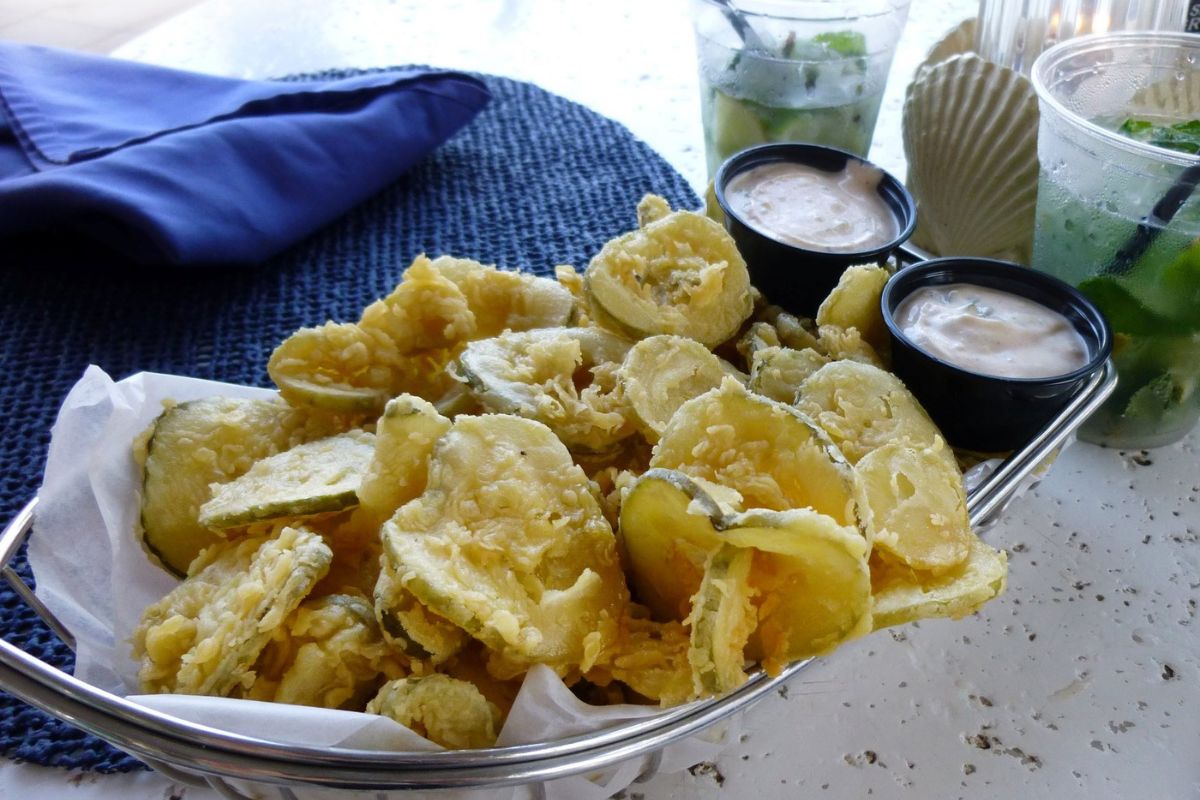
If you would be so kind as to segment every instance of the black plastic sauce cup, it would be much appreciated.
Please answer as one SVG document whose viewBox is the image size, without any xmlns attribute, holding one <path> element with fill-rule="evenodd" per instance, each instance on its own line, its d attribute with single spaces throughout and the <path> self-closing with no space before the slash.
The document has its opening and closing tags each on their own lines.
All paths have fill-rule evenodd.
<svg viewBox="0 0 1200 800">
<path fill-rule="evenodd" d="M 881 246 L 862 251 L 832 252 L 813 250 L 782 242 L 744 220 L 728 204 L 725 193 L 728 183 L 737 175 L 758 166 L 773 163 L 796 163 L 833 173 L 842 172 L 850 159 L 878 169 L 875 165 L 848 152 L 827 146 L 805 143 L 776 143 L 751 147 L 732 156 L 721 165 L 714 178 L 714 194 L 725 216 L 725 224 L 747 264 L 752 283 L 772 302 L 798 315 L 812 317 L 821 303 L 834 287 L 847 267 L 858 264 L 883 262 L 912 235 L 916 221 L 916 206 L 912 196 L 898 180 L 883 170 L 877 191 L 887 207 L 893 214 L 897 233 L 895 238 Z"/>
<path fill-rule="evenodd" d="M 986 452 L 1008 451 L 1022 446 L 1050 421 L 1111 355 L 1112 336 L 1108 323 L 1095 305 L 1073 287 L 1049 275 L 1018 264 L 983 258 L 949 257 L 922 262 L 898 271 L 885 286 L 881 300 L 883 317 L 891 335 L 893 372 L 908 386 L 954 447 Z M 1066 317 L 1087 345 L 1088 363 L 1065 374 L 1036 378 L 1010 378 L 974 372 L 929 354 L 907 338 L 893 316 L 904 299 L 917 289 L 960 282 L 1004 291 L 1032 300 Z"/>
</svg>

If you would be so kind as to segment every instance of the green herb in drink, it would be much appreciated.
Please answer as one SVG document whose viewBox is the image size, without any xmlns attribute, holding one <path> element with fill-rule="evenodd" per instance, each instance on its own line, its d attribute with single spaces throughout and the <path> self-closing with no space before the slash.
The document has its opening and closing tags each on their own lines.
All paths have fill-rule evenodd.
<svg viewBox="0 0 1200 800">
<path fill-rule="evenodd" d="M 1176 151 L 1192 154 L 1200 154 L 1200 119 L 1170 124 L 1158 124 L 1150 120 L 1127 118 L 1116 131 L 1133 140 Z"/>
<path fill-rule="evenodd" d="M 813 41 L 844 57 L 861 57 L 867 54 L 865 37 L 861 32 L 849 31 L 839 31 L 819 34 L 813 37 Z"/>
</svg>

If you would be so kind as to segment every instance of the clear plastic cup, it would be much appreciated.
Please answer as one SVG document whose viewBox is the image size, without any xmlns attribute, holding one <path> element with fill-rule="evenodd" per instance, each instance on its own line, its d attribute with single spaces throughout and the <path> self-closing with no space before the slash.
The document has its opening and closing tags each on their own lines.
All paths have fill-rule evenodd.
<svg viewBox="0 0 1200 800">
<path fill-rule="evenodd" d="M 895 47 L 905 23 L 911 0 L 863 0 L 859 2 L 756 0 L 738 0 L 727 5 L 715 0 L 691 0 L 700 72 L 702 114 L 709 178 L 726 158 L 750 146 L 766 142 L 797 141 L 835 146 L 865 158 L 871 141 Z"/>
<path fill-rule="evenodd" d="M 1114 331 L 1114 356 L 1120 383 L 1111 398 L 1080 432 L 1081 439 L 1124 448 L 1160 446 L 1182 438 L 1200 417 L 1200 195 L 1181 183 L 1200 157 L 1132 139 L 1118 130 L 1183 123 L 1200 118 L 1200 35 L 1160 33 L 1121 33 L 1073 38 L 1043 52 L 1031 72 L 1041 108 L 1038 147 L 1040 165 L 1033 266 L 1074 284 L 1103 310 Z M 1161 217 L 1169 191 L 1185 201 L 1165 226 L 1147 218 L 1157 209 Z"/>
</svg>

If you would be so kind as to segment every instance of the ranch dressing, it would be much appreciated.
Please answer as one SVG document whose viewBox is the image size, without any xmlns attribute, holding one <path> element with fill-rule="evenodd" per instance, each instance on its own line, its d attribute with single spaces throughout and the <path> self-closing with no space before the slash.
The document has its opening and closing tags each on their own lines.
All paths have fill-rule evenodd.
<svg viewBox="0 0 1200 800">
<path fill-rule="evenodd" d="M 1005 291 L 968 284 L 960 283 L 925 287 L 913 292 L 900 303 L 894 315 L 896 323 L 907 338 L 927 353 L 973 372 L 1008 378 L 1041 378 L 1069 373 L 1087 364 L 1090 356 L 1084 339 L 1064 316 L 1036 302 Z"/>
<path fill-rule="evenodd" d="M 851 252 L 871 250 L 889 244 L 899 233 L 894 214 L 876 190 L 884 174 L 876 168 L 851 159 L 841 172 L 829 172 L 795 162 L 779 162 L 763 164 L 737 174 L 726 185 L 724 192 L 729 207 L 750 226 L 782 242 L 811 250 L 826 252 Z"/>
</svg>

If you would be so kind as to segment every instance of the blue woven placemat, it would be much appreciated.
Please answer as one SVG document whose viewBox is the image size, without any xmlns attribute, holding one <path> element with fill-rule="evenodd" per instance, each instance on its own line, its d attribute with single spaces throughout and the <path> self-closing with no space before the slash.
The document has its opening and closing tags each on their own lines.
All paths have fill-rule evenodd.
<svg viewBox="0 0 1200 800">
<path fill-rule="evenodd" d="M 554 264 L 569 263 L 582 268 L 606 240 L 635 226 L 635 203 L 647 190 L 662 194 L 676 206 L 695 207 L 699 201 L 679 174 L 622 126 L 583 107 L 522 82 L 483 75 L 495 98 L 473 123 L 393 185 L 352 212 L 265 265 L 239 269 L 139 272 L 102 265 L 86 253 L 73 266 L 45 265 L 34 249 L 0 256 L 0 354 L 5 379 L 0 385 L 5 435 L 0 438 L 0 517 L 9 520 L 38 489 L 55 414 L 65 394 L 91 362 L 118 378 L 144 370 L 269 387 L 265 363 L 275 345 L 298 327 L 356 319 L 365 304 L 391 290 L 416 253 L 450 254 L 551 275 Z M 91 737 L 0 692 L 0 749 L 7 757 L 47 765 L 104 772 L 137 770 L 141 763 Z M 0 636 L 53 665 L 71 670 L 73 656 L 4 583 L 0 583 Z M 31 580 L 23 552 L 14 564 L 27 581 Z M 342 77 L 357 73 L 337 72 L 310 77 Z"/>
</svg>

